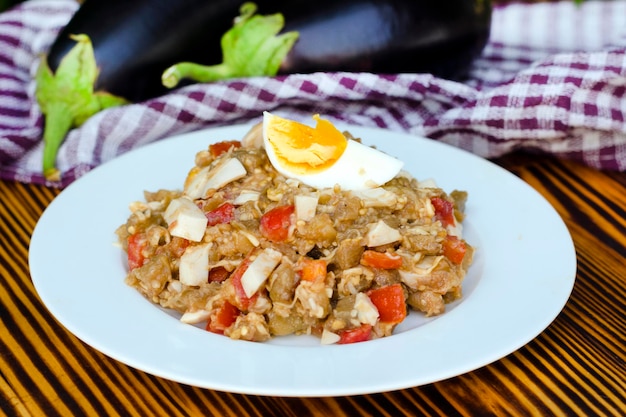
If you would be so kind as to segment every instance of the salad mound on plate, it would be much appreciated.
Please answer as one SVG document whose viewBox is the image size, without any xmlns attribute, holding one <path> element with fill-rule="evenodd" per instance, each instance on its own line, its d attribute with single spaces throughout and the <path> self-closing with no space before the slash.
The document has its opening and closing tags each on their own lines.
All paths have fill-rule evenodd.
<svg viewBox="0 0 626 417">
<path fill-rule="evenodd" d="M 460 191 L 445 192 L 431 180 L 419 181 L 403 170 L 400 161 L 337 130 L 331 123 L 316 116 L 317 126 L 311 127 L 267 113 L 262 124 L 254 128 L 241 140 L 217 142 L 198 152 L 181 190 L 162 190 L 144 193 L 145 200 L 131 203 L 129 220 L 116 230 L 120 244 L 127 253 L 129 271 L 125 281 L 152 302 L 181 314 L 180 320 L 235 339 L 263 342 L 273 337 L 294 334 L 313 334 L 319 336 L 322 344 L 358 342 L 388 336 L 412 309 L 428 316 L 443 314 L 446 304 L 461 297 L 463 280 L 472 261 L 473 249 L 463 238 L 461 225 L 467 193 Z"/>
</svg>

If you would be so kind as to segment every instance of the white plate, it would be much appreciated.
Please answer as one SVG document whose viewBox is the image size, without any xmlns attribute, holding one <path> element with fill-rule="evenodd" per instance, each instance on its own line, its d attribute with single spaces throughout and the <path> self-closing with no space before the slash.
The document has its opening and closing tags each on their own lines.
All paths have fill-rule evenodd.
<svg viewBox="0 0 626 417">
<path fill-rule="evenodd" d="M 351 133 L 404 160 L 406 168 L 419 179 L 434 178 L 445 191 L 464 190 L 469 192 L 464 229 L 466 239 L 477 248 L 475 261 L 464 283 L 464 297 L 440 316 L 429 320 L 413 312 L 391 337 L 349 345 L 321 346 L 316 338 L 303 336 L 281 337 L 267 343 L 238 342 L 177 321 L 176 315 L 156 307 L 123 282 L 126 272 L 123 252 L 115 245 L 114 230 L 128 219 L 128 203 L 143 199 L 143 190 L 180 189 L 196 152 L 215 141 L 241 138 L 249 127 L 241 125 L 189 133 L 137 149 L 100 166 L 66 188 L 46 209 L 32 235 L 29 261 L 32 278 L 39 295 L 52 314 L 77 337 L 112 358 L 148 373 L 194 386 L 239 393 L 284 396 L 318 396 L 364 394 L 417 386 L 462 374 L 498 360 L 529 342 L 547 327 L 564 307 L 574 284 L 576 267 L 575 252 L 569 233 L 556 211 L 526 183 L 491 162 L 455 148 L 425 139 L 377 129 L 348 127 Z"/>
</svg>

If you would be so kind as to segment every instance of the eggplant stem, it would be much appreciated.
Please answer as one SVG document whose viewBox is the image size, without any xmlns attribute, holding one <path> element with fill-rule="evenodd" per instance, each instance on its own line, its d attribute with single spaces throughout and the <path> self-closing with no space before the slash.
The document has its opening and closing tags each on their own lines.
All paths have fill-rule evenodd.
<svg viewBox="0 0 626 417">
<path fill-rule="evenodd" d="M 188 79 L 202 83 L 211 82 L 225 79 L 234 75 L 228 65 L 222 63 L 217 65 L 207 66 L 189 62 L 180 62 L 166 69 L 162 75 L 162 81 L 163 85 L 169 88 L 174 88 L 184 79 Z"/>
<path fill-rule="evenodd" d="M 43 157 L 43 173 L 46 179 L 52 181 L 57 181 L 61 180 L 60 173 L 56 166 L 56 157 L 60 146 L 64 140 L 66 135 L 71 128 L 73 123 L 73 117 L 70 110 L 64 105 L 57 104 L 49 107 L 48 112 L 45 116 L 45 121 L 43 137 L 44 144 Z"/>
</svg>

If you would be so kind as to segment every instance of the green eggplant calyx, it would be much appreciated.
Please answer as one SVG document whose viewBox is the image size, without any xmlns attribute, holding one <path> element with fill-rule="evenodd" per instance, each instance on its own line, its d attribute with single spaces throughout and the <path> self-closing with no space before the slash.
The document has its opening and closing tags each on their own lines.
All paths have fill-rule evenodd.
<svg viewBox="0 0 626 417">
<path fill-rule="evenodd" d="M 235 19 L 233 27 L 222 36 L 221 43 L 223 62 L 219 64 L 207 66 L 188 62 L 181 62 L 166 69 L 162 75 L 162 84 L 170 89 L 176 87 L 182 79 L 187 79 L 197 82 L 210 82 L 232 78 L 259 76 L 273 76 L 277 74 L 282 62 L 300 35 L 297 31 L 288 32 L 278 35 L 284 26 L 284 16 L 279 13 L 264 16 L 256 14 L 257 5 L 249 2 L 243 4 L 240 9 L 240 15 Z"/>
<path fill-rule="evenodd" d="M 42 57 L 36 76 L 36 98 L 45 119 L 43 138 L 44 143 L 43 160 L 43 174 L 49 181 L 60 181 L 60 173 L 56 166 L 56 157 L 60 147 L 70 129 L 80 126 L 91 116 L 103 109 L 127 103 L 125 99 L 103 92 L 94 92 L 94 85 L 99 75 L 92 44 L 88 36 L 83 34 L 71 36 L 77 43 L 62 59 L 54 74 L 50 68 L 45 57 Z"/>
</svg>

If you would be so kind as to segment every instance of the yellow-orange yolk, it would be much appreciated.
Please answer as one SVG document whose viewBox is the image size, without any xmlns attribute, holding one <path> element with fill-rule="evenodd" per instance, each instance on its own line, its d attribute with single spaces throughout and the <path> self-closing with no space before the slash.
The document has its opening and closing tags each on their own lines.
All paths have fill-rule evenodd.
<svg viewBox="0 0 626 417">
<path fill-rule="evenodd" d="M 316 115 L 312 116 L 316 122 L 316 126 L 312 127 L 287 119 L 271 115 L 271 121 L 265 127 L 265 134 L 268 142 L 272 147 L 278 162 L 291 172 L 302 174 L 320 172 L 333 165 L 343 153 L 347 145 L 347 139 L 332 123 Z"/>
</svg>

